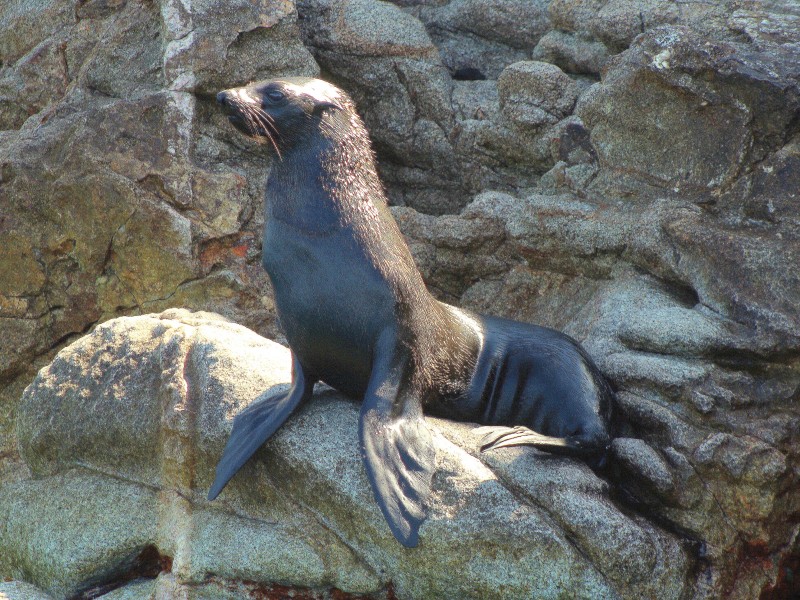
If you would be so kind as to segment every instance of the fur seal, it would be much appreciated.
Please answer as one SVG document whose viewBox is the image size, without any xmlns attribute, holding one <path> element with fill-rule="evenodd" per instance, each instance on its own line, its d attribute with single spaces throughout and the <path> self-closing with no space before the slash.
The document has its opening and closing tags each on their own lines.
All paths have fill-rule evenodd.
<svg viewBox="0 0 800 600">
<path fill-rule="evenodd" d="M 273 285 L 277 310 L 294 358 L 290 390 L 250 406 L 237 415 L 208 497 L 212 501 L 236 472 L 300 404 L 310 399 L 314 383 L 320 380 L 361 402 L 359 433 L 363 459 L 376 500 L 396 539 L 409 548 L 418 545 L 418 529 L 424 520 L 434 466 L 434 448 L 422 412 L 491 426 L 482 449 L 524 445 L 601 462 L 610 441 L 608 426 L 613 391 L 584 350 L 570 337 L 551 329 L 473 313 L 439 302 L 428 292 L 390 210 L 377 174 L 369 137 L 351 99 L 339 88 L 318 79 L 285 78 L 222 91 L 216 97 L 237 130 L 262 143 L 275 157 L 266 187 L 262 261 Z"/>
</svg>

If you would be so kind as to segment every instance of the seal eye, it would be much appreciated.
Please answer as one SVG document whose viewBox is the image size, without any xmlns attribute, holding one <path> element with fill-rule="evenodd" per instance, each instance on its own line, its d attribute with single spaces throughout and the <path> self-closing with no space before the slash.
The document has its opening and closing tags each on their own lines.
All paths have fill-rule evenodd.
<svg viewBox="0 0 800 600">
<path fill-rule="evenodd" d="M 271 103 L 277 103 L 281 101 L 285 98 L 285 94 L 279 90 L 275 89 L 265 91 L 265 98 Z"/>
</svg>

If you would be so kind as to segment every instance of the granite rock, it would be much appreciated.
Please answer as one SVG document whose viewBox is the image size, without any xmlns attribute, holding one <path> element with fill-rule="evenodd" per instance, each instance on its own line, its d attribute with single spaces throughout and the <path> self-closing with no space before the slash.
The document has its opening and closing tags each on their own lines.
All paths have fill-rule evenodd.
<svg viewBox="0 0 800 600">
<path fill-rule="evenodd" d="M 0 572 L 35 584 L 59 599 L 114 580 L 150 547 L 162 566 L 156 586 L 202 584 L 208 580 L 279 583 L 305 588 L 333 587 L 348 593 L 377 594 L 391 584 L 397 598 L 521 597 L 560 598 L 566 589 L 574 598 L 640 597 L 658 589 L 661 598 L 680 598 L 692 584 L 684 577 L 693 559 L 680 538 L 636 517 L 628 517 L 614 504 L 607 484 L 580 462 L 521 450 L 480 455 L 474 426 L 430 418 L 438 457 L 430 517 L 422 527 L 420 547 L 408 551 L 396 542 L 376 505 L 363 468 L 357 441 L 358 405 L 327 389 L 296 414 L 231 482 L 216 502 L 204 499 L 235 414 L 247 404 L 286 388 L 290 369 L 289 351 L 215 315 L 174 310 L 160 314 L 111 320 L 60 352 L 26 391 L 17 421 L 20 451 L 32 475 L 2 489 L 0 511 L 6 524 L 0 535 L 5 552 L 0 562 Z M 609 537 L 619 532 L 613 556 L 609 555 Z"/>
<path fill-rule="evenodd" d="M 497 83 L 501 110 L 504 116 L 514 123 L 526 127 L 535 127 L 555 123 L 572 113 L 578 95 L 577 86 L 563 71 L 556 66 L 548 63 L 533 61 L 515 63 L 509 66 L 501 73 Z"/>
</svg>

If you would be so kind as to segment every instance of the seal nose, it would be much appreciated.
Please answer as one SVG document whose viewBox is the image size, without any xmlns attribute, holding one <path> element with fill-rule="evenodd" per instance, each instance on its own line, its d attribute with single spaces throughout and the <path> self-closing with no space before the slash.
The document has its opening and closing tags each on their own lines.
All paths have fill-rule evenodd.
<svg viewBox="0 0 800 600">
<path fill-rule="evenodd" d="M 220 91 L 216 96 L 216 100 L 220 105 L 225 106 L 227 103 L 227 93 L 224 91 Z"/>
</svg>

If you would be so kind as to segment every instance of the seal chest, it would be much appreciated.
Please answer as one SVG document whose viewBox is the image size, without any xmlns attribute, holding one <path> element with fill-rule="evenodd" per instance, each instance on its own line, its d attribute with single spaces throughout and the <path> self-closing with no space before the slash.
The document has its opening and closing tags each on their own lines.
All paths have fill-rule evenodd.
<svg viewBox="0 0 800 600">
<path fill-rule="evenodd" d="M 439 302 L 429 294 L 387 204 L 368 137 L 351 99 L 337 87 L 318 79 L 286 78 L 223 91 L 216 97 L 237 130 L 258 141 L 275 157 L 265 193 L 266 222 L 261 256 L 274 288 L 277 310 L 294 358 L 291 389 L 245 408 L 236 418 L 208 497 L 213 500 L 244 463 L 312 393 L 314 383 L 321 380 L 361 402 L 359 440 L 367 474 L 377 502 L 395 537 L 405 546 L 416 546 L 426 514 L 435 458 L 430 434 L 423 417 L 423 409 L 440 416 L 490 425 L 482 449 L 524 445 L 601 462 L 609 442 L 607 426 L 613 393 L 595 365 L 575 340 L 550 329 L 472 313 Z"/>
</svg>

